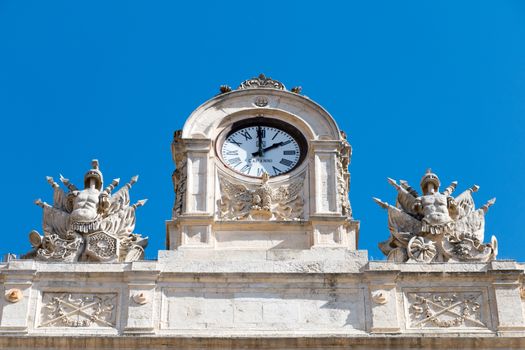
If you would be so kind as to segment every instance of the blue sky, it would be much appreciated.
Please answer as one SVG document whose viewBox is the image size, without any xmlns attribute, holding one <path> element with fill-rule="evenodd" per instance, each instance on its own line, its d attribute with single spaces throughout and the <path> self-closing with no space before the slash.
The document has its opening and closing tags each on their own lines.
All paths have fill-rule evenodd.
<svg viewBox="0 0 525 350">
<path fill-rule="evenodd" d="M 173 131 L 181 128 L 186 117 L 201 103 L 217 94 L 220 84 L 234 85 L 261 72 L 290 86 L 302 85 L 303 93 L 325 107 L 347 134 L 353 147 L 350 196 L 355 218 L 361 221 L 359 248 L 368 250 L 370 258 L 383 259 L 376 243 L 389 237 L 385 212 L 372 201 L 372 195 L 394 203 L 395 193 L 385 178 L 405 179 L 416 186 L 428 166 L 435 170 L 445 185 L 454 180 L 459 181 L 458 191 L 477 183 L 482 188 L 475 195 L 478 206 L 494 196 L 498 199 L 487 215 L 486 240 L 494 233 L 499 239 L 500 257 L 525 261 L 523 218 L 525 207 L 525 1 L 330 1 L 198 2 L 154 1 L 1 1 L 0 6 L 0 130 L 2 199 L 0 206 L 2 221 L 0 252 L 24 253 L 30 248 L 27 236 L 31 229 L 41 230 L 41 209 L 32 203 L 37 197 L 52 202 L 52 192 L 44 177 L 61 173 L 80 184 L 92 158 L 99 158 L 106 180 L 120 176 L 124 181 L 139 173 L 141 178 L 132 191 L 132 200 L 149 198 L 147 205 L 139 209 L 136 231 L 151 237 L 146 257 L 154 258 L 165 243 L 165 221 L 170 218 L 174 195 L 170 176 L 174 168 L 169 150 Z"/>
</svg>

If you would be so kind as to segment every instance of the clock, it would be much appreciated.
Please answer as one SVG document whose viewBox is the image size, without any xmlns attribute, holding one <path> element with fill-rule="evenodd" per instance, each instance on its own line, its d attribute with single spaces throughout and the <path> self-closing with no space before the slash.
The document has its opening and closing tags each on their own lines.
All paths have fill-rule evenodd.
<svg viewBox="0 0 525 350">
<path fill-rule="evenodd" d="M 288 173 L 297 167 L 305 157 L 306 151 L 306 140 L 300 131 L 287 123 L 267 118 L 255 118 L 236 125 L 227 133 L 219 149 L 220 156 L 224 164 L 235 172 L 252 177 L 260 177 L 265 173 L 271 176 L 276 176 Z"/>
</svg>

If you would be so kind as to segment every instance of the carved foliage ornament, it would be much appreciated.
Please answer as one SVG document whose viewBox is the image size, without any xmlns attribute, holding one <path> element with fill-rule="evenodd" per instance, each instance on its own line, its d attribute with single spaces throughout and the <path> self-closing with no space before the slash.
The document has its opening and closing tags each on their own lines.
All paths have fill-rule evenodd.
<svg viewBox="0 0 525 350">
<path fill-rule="evenodd" d="M 116 313 L 115 306 L 117 299 L 117 294 L 113 293 L 83 294 L 84 293 L 43 293 L 43 305 L 41 309 L 41 320 L 40 327 L 114 327 L 116 323 Z"/>
<path fill-rule="evenodd" d="M 410 318 L 410 328 L 427 328 L 431 327 L 448 328 L 471 327 L 486 327 L 486 324 L 482 321 L 481 312 L 482 295 L 480 292 L 466 293 L 407 293 L 407 298 L 409 305 L 408 310 Z"/>
<path fill-rule="evenodd" d="M 350 178 L 350 173 L 348 169 L 350 163 L 351 155 L 351 147 L 349 143 L 346 138 L 346 134 L 343 132 L 341 132 L 342 140 L 339 149 L 337 161 L 337 174 L 338 194 L 340 199 L 342 210 L 342 215 L 351 218 L 352 216 L 352 212 L 351 205 L 349 200 Z"/>
<path fill-rule="evenodd" d="M 221 194 L 219 217 L 224 220 L 281 220 L 286 221 L 303 219 L 304 200 L 303 197 L 304 174 L 300 176 L 288 184 L 277 187 L 268 183 L 269 177 L 267 173 L 263 173 L 260 185 L 249 186 L 234 183 L 221 176 L 219 178 Z"/>
<path fill-rule="evenodd" d="M 260 74 L 258 77 L 246 80 L 239 85 L 238 89 L 264 88 L 269 88 L 274 89 L 285 90 L 285 85 L 278 81 L 265 76 L 264 74 Z"/>
<path fill-rule="evenodd" d="M 93 160 L 92 167 L 86 174 L 84 178 L 84 189 L 80 190 L 67 179 L 61 176 L 60 181 L 68 188 L 67 193 L 49 176 L 47 180 L 54 190 L 53 205 L 48 204 L 40 200 L 34 202 L 43 209 L 43 236 L 33 230 L 28 237 L 34 250 L 22 257 L 48 261 L 70 262 L 81 261 L 134 261 L 142 258 L 147 244 L 147 238 L 133 232 L 135 225 L 135 212 L 137 208 L 145 204 L 147 200 L 140 200 L 131 206 L 129 191 L 138 179 L 137 175 L 113 194 L 112 192 L 119 183 L 121 179 L 114 179 L 109 186 L 103 188 L 103 176 L 99 169 L 98 160 Z"/>
<path fill-rule="evenodd" d="M 176 217 L 182 214 L 184 197 L 186 190 L 187 174 L 187 170 L 186 166 L 187 162 L 182 137 L 182 129 L 175 132 L 173 141 L 172 145 L 174 157 L 175 157 L 176 169 L 173 173 L 172 178 L 175 194 L 175 201 L 173 211 L 173 216 Z"/>
<path fill-rule="evenodd" d="M 389 183 L 396 188 L 398 193 L 395 207 L 374 197 L 377 204 L 388 210 L 388 222 L 391 235 L 388 240 L 379 244 L 380 248 L 390 261 L 399 262 L 419 262 L 424 263 L 448 261 L 479 261 L 483 262 L 495 259 L 498 251 L 496 238 L 492 236 L 491 243 L 483 244 L 484 234 L 485 214 L 494 203 L 495 199 L 490 200 L 480 208 L 476 210 L 472 193 L 478 191 L 479 187 L 475 185 L 456 197 L 451 196 L 458 183 L 453 181 L 443 192 L 439 192 L 440 181 L 438 177 L 428 169 L 421 181 L 422 194 L 420 195 L 405 181 L 400 179 L 399 184 L 394 179 L 388 179 Z"/>
</svg>

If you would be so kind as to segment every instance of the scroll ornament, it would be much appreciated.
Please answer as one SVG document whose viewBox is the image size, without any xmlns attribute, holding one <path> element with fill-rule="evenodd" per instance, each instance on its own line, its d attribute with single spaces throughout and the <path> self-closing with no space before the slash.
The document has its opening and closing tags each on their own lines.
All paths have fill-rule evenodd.
<svg viewBox="0 0 525 350">
<path fill-rule="evenodd" d="M 451 196 L 457 186 L 457 182 L 453 182 L 443 192 L 439 192 L 440 182 L 438 177 L 429 169 L 421 180 L 422 196 L 404 180 L 400 180 L 398 184 L 395 180 L 388 178 L 389 183 L 395 187 L 398 193 L 395 207 L 374 197 L 377 204 L 388 211 L 388 220 L 390 235 L 389 239 L 379 244 L 379 248 L 387 256 L 389 261 L 400 262 L 419 262 L 423 263 L 452 261 L 453 262 L 485 262 L 495 259 L 498 253 L 496 237 L 492 236 L 491 243 L 483 244 L 484 237 L 485 215 L 488 210 L 495 202 L 495 197 L 477 210 L 471 194 L 478 191 L 479 186 L 474 186 L 455 197 Z"/>
<path fill-rule="evenodd" d="M 93 160 L 91 169 L 84 176 L 84 189 L 80 190 L 67 179 L 60 176 L 60 180 L 68 188 L 66 193 L 51 177 L 47 177 L 48 182 L 54 190 L 53 206 L 38 199 L 34 203 L 43 208 L 43 236 L 34 230 L 30 233 L 29 238 L 33 249 L 23 257 L 46 261 L 70 262 L 83 261 L 110 262 L 125 262 L 139 260 L 143 258 L 148 239 L 134 232 L 136 219 L 135 214 L 136 209 L 145 204 L 147 200 L 141 200 L 130 206 L 129 190 L 138 179 L 138 175 L 134 177 L 116 192 L 111 194 L 121 179 L 114 179 L 110 185 L 103 189 L 103 177 L 97 160 Z"/>
</svg>

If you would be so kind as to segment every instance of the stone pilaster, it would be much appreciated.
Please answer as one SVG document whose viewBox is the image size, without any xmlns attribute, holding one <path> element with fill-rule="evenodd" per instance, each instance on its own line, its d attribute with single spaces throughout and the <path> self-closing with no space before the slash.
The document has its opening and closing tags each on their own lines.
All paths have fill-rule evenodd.
<svg viewBox="0 0 525 350">
<path fill-rule="evenodd" d="M 497 331 L 502 332 L 512 332 L 525 330 L 525 320 L 523 310 L 522 301 L 520 297 L 520 288 L 521 286 L 520 279 L 523 274 L 523 270 L 519 270 L 514 261 L 492 261 L 489 270 L 493 277 L 492 287 L 494 294 L 494 302 L 493 306 L 496 310 L 497 322 Z"/>
<path fill-rule="evenodd" d="M 23 333 L 27 333 L 29 316 L 32 300 L 32 296 L 34 292 L 32 288 L 34 277 L 36 273 L 34 266 L 34 261 L 10 261 L 7 267 L 7 271 L 3 276 L 3 296 L 0 302 L 2 312 L 0 324 L 0 331 L 4 332 Z"/>
<path fill-rule="evenodd" d="M 127 318 L 123 332 L 129 334 L 135 334 L 154 333 L 155 329 L 155 321 L 156 316 L 155 309 L 157 307 L 156 292 L 156 284 L 160 271 L 156 270 L 156 262 L 137 262 L 132 264 L 132 270 L 127 274 L 128 290 L 128 307 Z"/>
<path fill-rule="evenodd" d="M 391 269 L 387 270 L 375 270 L 373 262 L 369 264 L 369 269 L 366 273 L 366 278 L 368 282 L 368 306 L 370 314 L 370 333 L 400 333 L 401 331 L 399 315 L 400 311 L 400 307 L 397 298 L 396 280 L 400 271 L 393 264 Z"/>
</svg>

